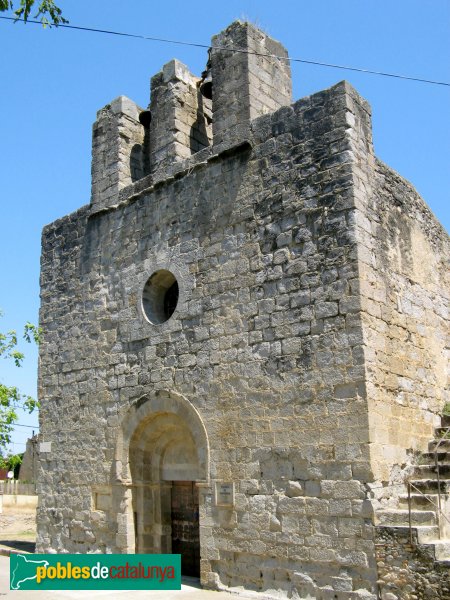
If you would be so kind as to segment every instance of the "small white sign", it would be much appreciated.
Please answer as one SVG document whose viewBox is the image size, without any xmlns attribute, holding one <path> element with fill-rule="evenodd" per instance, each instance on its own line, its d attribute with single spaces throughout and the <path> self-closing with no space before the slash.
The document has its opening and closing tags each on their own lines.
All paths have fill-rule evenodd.
<svg viewBox="0 0 450 600">
<path fill-rule="evenodd" d="M 39 446 L 39 452 L 42 453 L 47 453 L 51 452 L 51 442 L 41 442 Z"/>
<path fill-rule="evenodd" d="M 225 506 L 230 507 L 234 506 L 234 482 L 216 482 L 215 490 L 215 494 L 216 506 Z"/>
</svg>

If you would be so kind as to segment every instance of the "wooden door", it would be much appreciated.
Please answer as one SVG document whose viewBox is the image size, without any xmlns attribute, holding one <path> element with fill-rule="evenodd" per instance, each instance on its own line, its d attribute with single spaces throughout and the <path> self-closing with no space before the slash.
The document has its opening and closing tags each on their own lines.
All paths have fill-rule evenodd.
<svg viewBox="0 0 450 600">
<path fill-rule="evenodd" d="M 171 507 L 172 537 L 172 553 L 177 554 L 181 554 L 182 575 L 186 575 L 196 577 L 200 577 L 200 553 L 199 530 L 199 509 L 198 490 L 193 481 L 174 481 L 172 484 Z"/>
</svg>

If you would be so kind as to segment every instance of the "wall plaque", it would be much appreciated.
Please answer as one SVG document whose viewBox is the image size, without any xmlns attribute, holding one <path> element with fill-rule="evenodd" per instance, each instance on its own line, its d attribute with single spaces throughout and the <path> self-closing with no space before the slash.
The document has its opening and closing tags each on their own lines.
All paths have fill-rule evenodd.
<svg viewBox="0 0 450 600">
<path fill-rule="evenodd" d="M 229 507 L 234 506 L 234 482 L 216 482 L 215 491 L 215 502 L 216 506 L 227 506 Z"/>
</svg>

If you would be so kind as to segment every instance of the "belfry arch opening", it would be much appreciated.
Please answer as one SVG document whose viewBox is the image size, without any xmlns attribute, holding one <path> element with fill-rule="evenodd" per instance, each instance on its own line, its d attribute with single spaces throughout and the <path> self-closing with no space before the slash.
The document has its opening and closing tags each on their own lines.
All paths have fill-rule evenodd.
<svg viewBox="0 0 450 600">
<path fill-rule="evenodd" d="M 147 553 L 180 553 L 182 557 L 182 574 L 199 577 L 200 553 L 199 526 L 199 485 L 208 481 L 208 461 L 209 453 L 206 432 L 198 412 L 185 398 L 160 392 L 153 398 L 139 400 L 124 420 L 116 458 L 117 477 L 120 481 L 118 500 L 118 541 L 124 552 Z"/>
</svg>

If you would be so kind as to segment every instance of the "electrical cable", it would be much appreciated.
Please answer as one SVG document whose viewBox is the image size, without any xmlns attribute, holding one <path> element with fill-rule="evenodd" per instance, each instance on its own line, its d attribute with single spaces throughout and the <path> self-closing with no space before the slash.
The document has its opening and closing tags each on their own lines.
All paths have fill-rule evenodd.
<svg viewBox="0 0 450 600">
<path fill-rule="evenodd" d="M 19 427 L 24 427 L 34 429 L 39 429 L 39 425 L 28 425 L 17 423 L 10 423 L 11 426 L 14 427 L 18 426 Z M 0 422 L 0 425 L 4 425 L 8 423 L 5 422 Z"/>
<path fill-rule="evenodd" d="M 231 52 L 243 53 L 270 58 L 293 62 L 339 69 L 406 80 L 435 85 L 445 86 L 450 87 L 450 82 L 432 80 L 404 75 L 349 66 L 304 59 L 288 57 L 284 57 L 270 54 L 254 52 L 238 47 L 232 48 L 221 46 L 212 46 L 204 44 L 143 35 L 79 26 L 64 24 L 59 24 L 54 27 L 91 32 L 99 33 L 158 42 L 167 43 L 209 49 L 221 50 Z M 0 19 L 6 20 L 23 22 L 23 19 L 16 19 L 12 17 L 0 16 Z M 27 19 L 27 23 L 37 24 L 42 25 L 41 21 Z"/>
</svg>

